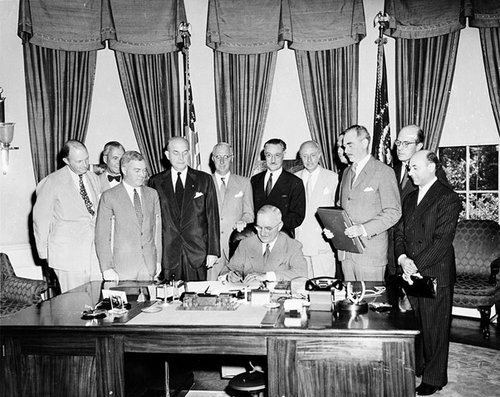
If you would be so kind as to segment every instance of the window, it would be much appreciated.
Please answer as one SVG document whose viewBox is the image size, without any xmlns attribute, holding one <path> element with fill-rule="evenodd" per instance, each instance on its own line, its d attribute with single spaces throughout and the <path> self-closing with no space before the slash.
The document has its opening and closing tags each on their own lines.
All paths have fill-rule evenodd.
<svg viewBox="0 0 500 397">
<path fill-rule="evenodd" d="M 459 195 L 463 205 L 463 210 L 460 215 L 460 219 L 488 219 L 500 222 L 499 213 L 499 146 L 495 145 L 485 145 L 479 146 L 465 145 L 467 146 L 447 147 L 440 148 L 440 159 L 446 172 L 449 181 L 452 186 Z"/>
</svg>

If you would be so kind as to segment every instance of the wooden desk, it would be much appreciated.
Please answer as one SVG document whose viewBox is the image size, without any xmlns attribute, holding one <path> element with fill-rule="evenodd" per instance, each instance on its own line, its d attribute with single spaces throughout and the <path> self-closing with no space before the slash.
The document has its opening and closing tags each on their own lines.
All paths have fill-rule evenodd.
<svg viewBox="0 0 500 397">
<path fill-rule="evenodd" d="M 370 396 L 415 396 L 414 351 L 415 338 L 417 333 L 412 313 L 378 313 L 371 311 L 356 318 L 348 316 L 332 317 L 330 313 L 310 312 L 308 324 L 300 328 L 284 328 L 282 315 L 274 327 L 200 326 L 152 326 L 128 325 L 123 323 L 138 314 L 144 304 L 133 302 L 130 312 L 123 319 L 86 321 L 80 319 L 85 303 L 93 304 L 99 300 L 100 283 L 91 283 L 22 311 L 11 317 L 0 319 L 0 336 L 2 345 L 0 395 L 8 397 L 23 396 L 125 396 L 124 353 L 151 353 L 257 355 L 267 356 L 268 396 Z"/>
</svg>

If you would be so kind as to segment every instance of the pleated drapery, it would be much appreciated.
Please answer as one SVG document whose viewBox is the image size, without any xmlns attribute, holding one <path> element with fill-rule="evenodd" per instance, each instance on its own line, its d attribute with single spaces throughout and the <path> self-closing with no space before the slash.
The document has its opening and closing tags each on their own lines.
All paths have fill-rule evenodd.
<svg viewBox="0 0 500 397">
<path fill-rule="evenodd" d="M 36 183 L 58 168 L 57 156 L 65 141 L 72 139 L 85 140 L 88 125 L 96 65 L 96 51 L 87 51 L 81 52 L 57 50 L 41 47 L 26 42 L 23 46 L 24 57 L 29 131 L 35 178 Z"/>
<path fill-rule="evenodd" d="M 359 59 L 359 48 L 358 43 L 348 46 L 332 50 L 312 51 L 295 51 L 296 60 L 303 99 L 308 123 L 312 138 L 320 145 L 323 154 L 322 158 L 324 167 L 331 169 L 336 169 L 334 153 L 336 153 L 336 141 L 339 133 L 356 123 L 358 110 L 358 81 Z"/>
<path fill-rule="evenodd" d="M 218 141 L 227 142 L 231 144 L 236 155 L 233 164 L 234 172 L 241 175 L 250 176 L 261 148 L 263 131 L 268 111 L 272 85 L 276 65 L 277 51 L 259 54 L 231 54 L 218 51 L 214 51 L 215 83 L 217 125 L 217 133 Z"/>
<path fill-rule="evenodd" d="M 180 117 L 180 105 L 178 52 L 154 55 L 142 54 L 129 54 L 115 50 L 115 56 L 123 92 L 139 148 L 147 160 L 148 171 L 153 175 L 165 169 L 162 159 L 169 138 L 180 133 L 181 128 Z"/>
</svg>

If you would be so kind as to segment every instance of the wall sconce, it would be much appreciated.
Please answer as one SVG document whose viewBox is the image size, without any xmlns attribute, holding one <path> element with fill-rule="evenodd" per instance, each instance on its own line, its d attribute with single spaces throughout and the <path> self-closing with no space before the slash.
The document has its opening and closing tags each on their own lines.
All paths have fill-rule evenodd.
<svg viewBox="0 0 500 397">
<path fill-rule="evenodd" d="M 2 167 L 2 171 L 4 175 L 6 174 L 9 166 L 9 151 L 14 150 L 20 149 L 17 147 L 11 147 L 10 145 L 13 139 L 14 133 L 14 127 L 15 123 L 11 122 L 6 123 L 4 122 L 0 122 L 0 147 Z"/>
</svg>

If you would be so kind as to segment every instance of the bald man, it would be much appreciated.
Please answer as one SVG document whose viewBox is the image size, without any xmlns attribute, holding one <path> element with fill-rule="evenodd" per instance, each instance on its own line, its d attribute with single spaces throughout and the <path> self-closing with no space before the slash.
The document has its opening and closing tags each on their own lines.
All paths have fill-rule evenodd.
<svg viewBox="0 0 500 397">
<path fill-rule="evenodd" d="M 76 140 L 69 140 L 64 145 L 61 153 L 65 166 L 49 175 L 40 182 L 36 189 L 37 198 L 33 210 L 33 223 L 35 240 L 39 258 L 47 260 L 48 264 L 56 273 L 62 293 L 92 280 L 102 280 L 94 243 L 94 232 L 100 189 L 98 177 L 93 173 L 89 172 L 89 157 L 88 152 L 84 144 Z"/>
<path fill-rule="evenodd" d="M 168 280 L 201 281 L 207 279 L 207 269 L 213 267 L 220 254 L 219 216 L 216 190 L 212 177 L 207 173 L 190 168 L 190 149 L 188 141 L 181 137 L 174 137 L 169 140 L 165 154 L 172 167 L 168 170 L 153 176 L 148 184 L 159 192 L 162 219 L 163 251 L 162 259 L 163 277 Z"/>
</svg>

